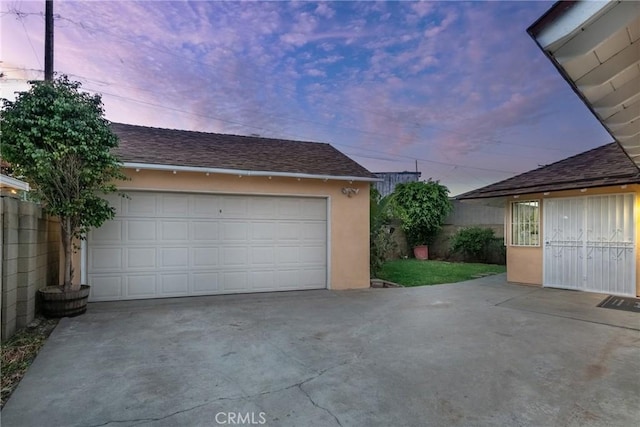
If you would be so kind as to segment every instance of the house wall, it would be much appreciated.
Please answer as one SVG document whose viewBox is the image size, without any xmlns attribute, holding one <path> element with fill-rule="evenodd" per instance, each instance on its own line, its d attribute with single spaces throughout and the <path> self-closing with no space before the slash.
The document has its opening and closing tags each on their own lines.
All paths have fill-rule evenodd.
<svg viewBox="0 0 640 427">
<path fill-rule="evenodd" d="M 4 196 L 0 197 L 1 251 L 1 336 L 3 341 L 7 339 L 18 329 L 25 327 L 34 319 L 36 311 L 36 295 L 39 288 L 58 283 L 59 248 L 60 236 L 58 221 L 44 214 L 40 206 L 34 203 Z"/>
<path fill-rule="evenodd" d="M 585 193 L 578 190 L 560 191 L 549 194 L 537 193 L 521 195 L 517 198 L 512 197 L 508 199 L 506 210 L 507 225 L 511 223 L 510 201 L 541 200 L 540 221 L 541 245 L 537 247 L 523 247 L 511 246 L 511 234 L 510 227 L 507 227 L 507 281 L 512 282 L 536 285 L 542 286 L 543 282 L 543 250 L 542 241 L 544 237 L 544 200 L 555 198 L 577 197 L 598 195 L 635 193 L 636 255 L 636 294 L 640 296 L 640 185 L 629 185 L 625 186 L 616 186 L 597 188 L 589 188 Z"/>
<path fill-rule="evenodd" d="M 127 189 L 138 190 L 197 192 L 220 194 L 272 195 L 295 196 L 314 196 L 327 197 L 329 206 L 328 226 L 330 230 L 328 245 L 330 249 L 330 288 L 335 289 L 365 288 L 370 286 L 369 269 L 369 183 L 314 179 L 302 179 L 278 177 L 258 177 L 216 174 L 181 172 L 174 174 L 170 171 L 126 170 L 126 174 L 130 180 L 117 183 L 119 187 L 125 194 Z M 348 198 L 341 190 L 345 187 L 359 188 L 359 193 Z M 80 266 L 80 254 L 76 253 L 74 259 L 74 266 Z M 77 267 L 74 282 L 79 283 L 81 275 Z"/>
</svg>

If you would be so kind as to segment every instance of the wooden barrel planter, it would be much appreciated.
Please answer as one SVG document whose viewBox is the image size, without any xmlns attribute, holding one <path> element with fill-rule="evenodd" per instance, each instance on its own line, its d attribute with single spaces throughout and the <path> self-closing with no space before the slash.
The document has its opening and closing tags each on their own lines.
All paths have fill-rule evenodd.
<svg viewBox="0 0 640 427">
<path fill-rule="evenodd" d="M 89 294 L 90 286 L 86 285 L 82 285 L 80 289 L 74 291 L 62 292 L 61 288 L 56 286 L 50 286 L 39 290 L 41 311 L 44 316 L 50 318 L 73 317 L 85 313 L 87 308 L 87 302 Z"/>
</svg>

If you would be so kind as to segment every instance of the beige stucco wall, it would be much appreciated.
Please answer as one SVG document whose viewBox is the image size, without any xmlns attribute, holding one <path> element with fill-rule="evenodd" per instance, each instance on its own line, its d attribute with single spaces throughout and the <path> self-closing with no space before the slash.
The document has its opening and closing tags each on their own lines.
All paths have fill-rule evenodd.
<svg viewBox="0 0 640 427">
<path fill-rule="evenodd" d="M 369 288 L 369 183 L 314 179 L 302 179 L 278 177 L 256 177 L 232 175 L 183 172 L 141 170 L 137 172 L 133 170 L 125 170 L 130 180 L 118 183 L 119 189 L 144 190 L 195 192 L 218 194 L 234 194 L 304 196 L 318 196 L 328 198 L 329 216 L 330 284 L 331 289 Z M 348 197 L 341 192 L 344 187 L 359 188 L 359 194 Z M 74 266 L 80 266 L 80 254 L 75 255 Z M 81 273 L 76 269 L 74 281 L 79 282 Z"/>
<path fill-rule="evenodd" d="M 507 224 L 511 224 L 511 215 L 510 202 L 515 201 L 538 200 L 542 201 L 540 213 L 540 220 L 541 244 L 544 237 L 543 221 L 544 199 L 574 197 L 596 195 L 633 193 L 636 195 L 635 202 L 636 246 L 636 294 L 640 296 L 640 185 L 627 185 L 588 189 L 584 192 L 576 190 L 553 192 L 547 195 L 540 193 L 521 195 L 517 198 L 512 197 L 507 200 Z M 507 280 L 511 282 L 539 285 L 543 284 L 543 246 L 534 247 L 523 247 L 511 246 L 511 234 L 508 226 L 507 241 Z"/>
</svg>

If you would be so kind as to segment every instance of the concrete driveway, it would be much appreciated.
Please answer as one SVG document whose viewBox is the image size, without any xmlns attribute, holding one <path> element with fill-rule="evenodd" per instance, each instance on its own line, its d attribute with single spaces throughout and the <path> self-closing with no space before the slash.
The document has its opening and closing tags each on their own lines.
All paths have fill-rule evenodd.
<svg viewBox="0 0 640 427">
<path fill-rule="evenodd" d="M 594 307 L 605 296 L 506 284 L 503 275 L 463 283 L 408 289 L 373 289 L 357 291 L 314 291 L 92 304 L 86 316 L 62 320 L 2 412 L 2 426 L 211 426 L 215 425 L 352 426 L 535 426 L 636 425 L 640 412 L 640 315 Z"/>
</svg>

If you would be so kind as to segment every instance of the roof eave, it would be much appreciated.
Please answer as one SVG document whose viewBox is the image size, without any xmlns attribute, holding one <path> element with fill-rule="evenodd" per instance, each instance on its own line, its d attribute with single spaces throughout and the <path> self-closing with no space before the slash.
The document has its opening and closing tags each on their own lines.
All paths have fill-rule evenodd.
<svg viewBox="0 0 640 427">
<path fill-rule="evenodd" d="M 580 16 L 585 22 L 603 12 L 615 7 L 617 2 L 602 3 L 598 2 L 567 2 L 557 1 L 546 13 L 527 29 L 527 32 L 539 48 L 550 61 L 593 115 L 601 124 L 636 167 L 640 170 L 640 156 L 632 156 L 629 150 L 636 146 L 621 142 L 617 135 L 597 113 L 592 103 L 585 95 L 552 52 L 550 46 L 558 42 L 577 29 L 567 30 L 567 24 L 560 19 L 572 13 Z M 556 40 L 550 41 L 553 37 L 547 37 L 547 44 L 543 45 L 540 39 L 544 37 L 545 31 L 555 32 Z M 588 31 L 588 25 L 581 30 Z M 554 26 L 559 27 L 550 30 Z M 564 35 L 559 36 L 560 32 Z"/>
<path fill-rule="evenodd" d="M 123 162 L 125 168 L 140 170 L 174 171 L 179 172 L 188 172 L 231 175 L 263 177 L 281 177 L 307 179 L 329 180 L 333 180 L 355 182 L 378 182 L 384 180 L 377 178 L 364 177 L 344 175 L 327 175 L 287 172 L 265 171 L 249 170 L 214 168 L 187 166 L 172 165 L 129 162 Z"/>
</svg>

